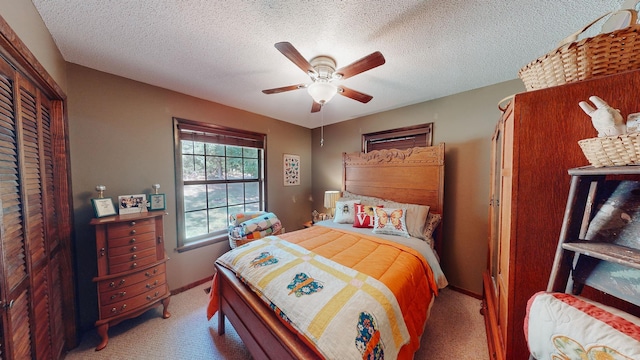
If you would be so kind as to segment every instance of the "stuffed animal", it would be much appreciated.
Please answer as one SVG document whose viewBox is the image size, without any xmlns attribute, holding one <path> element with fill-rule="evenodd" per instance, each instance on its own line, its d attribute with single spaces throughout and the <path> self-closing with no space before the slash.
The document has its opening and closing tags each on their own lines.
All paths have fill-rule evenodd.
<svg viewBox="0 0 640 360">
<path fill-rule="evenodd" d="M 592 96 L 588 99 L 596 106 L 595 110 L 590 104 L 585 101 L 581 101 L 579 104 L 583 111 L 592 118 L 592 124 L 598 132 L 598 137 L 602 137 L 623 135 L 627 133 L 626 123 L 619 110 L 613 108 L 600 98 L 596 96 Z"/>
</svg>

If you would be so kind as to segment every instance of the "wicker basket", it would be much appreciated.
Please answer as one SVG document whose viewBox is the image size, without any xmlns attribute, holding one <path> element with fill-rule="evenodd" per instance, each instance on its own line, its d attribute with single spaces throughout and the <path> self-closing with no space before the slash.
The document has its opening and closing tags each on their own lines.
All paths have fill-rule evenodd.
<svg viewBox="0 0 640 360">
<path fill-rule="evenodd" d="M 587 159 L 594 167 L 620 166 L 627 165 L 640 165 L 640 133 L 631 133 L 633 134 L 605 137 L 600 137 L 580 140 L 578 143 Z"/>
<path fill-rule="evenodd" d="M 562 45 L 555 50 L 533 61 L 521 69 L 518 74 L 524 83 L 527 91 L 545 88 L 636 69 L 640 68 L 640 26 L 634 21 L 631 26 L 622 29 L 573 42 Z M 597 20 L 570 37 L 575 39 L 578 35 L 596 22 Z"/>
</svg>

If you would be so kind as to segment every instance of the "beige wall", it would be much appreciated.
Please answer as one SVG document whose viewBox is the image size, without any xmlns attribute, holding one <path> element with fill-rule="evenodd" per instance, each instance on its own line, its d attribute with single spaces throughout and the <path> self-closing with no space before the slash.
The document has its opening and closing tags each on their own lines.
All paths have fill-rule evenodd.
<svg viewBox="0 0 640 360">
<path fill-rule="evenodd" d="M 107 187 L 106 196 L 114 198 L 124 194 L 151 193 L 151 184 L 160 183 L 162 192 L 167 194 L 167 212 L 165 227 L 165 247 L 170 260 L 168 264 L 168 279 L 171 290 L 182 287 L 212 275 L 214 260 L 229 248 L 226 242 L 180 253 L 174 251 L 177 244 L 172 116 L 206 122 L 268 134 L 266 168 L 268 179 L 268 209 L 278 214 L 287 230 L 299 229 L 311 211 L 311 151 L 310 142 L 311 130 L 287 123 L 101 72 L 69 63 L 68 68 L 69 86 L 68 99 L 72 175 L 75 213 L 80 288 L 92 288 L 91 278 L 83 273 L 93 271 L 95 250 L 93 230 L 88 224 L 93 215 L 90 199 L 96 196 L 94 187 L 100 183 Z M 282 158 L 284 153 L 301 155 L 301 186 L 283 187 Z M 81 306 L 92 300 L 93 294 L 79 293 Z M 95 307 L 87 306 L 87 312 Z"/>
<path fill-rule="evenodd" d="M 30 0 L 0 0 L 0 14 L 27 47 L 34 55 L 43 66 L 49 74 L 64 91 L 67 92 L 66 64 L 63 58 L 40 16 Z"/>
<path fill-rule="evenodd" d="M 478 294 L 482 293 L 481 276 L 486 264 L 488 229 L 489 174 L 490 164 L 490 140 L 500 114 L 496 104 L 504 97 L 525 90 L 520 79 L 507 82 L 353 120 L 324 127 L 324 146 L 320 147 L 320 128 L 314 129 L 312 142 L 313 156 L 313 184 L 314 208 L 322 209 L 322 194 L 325 190 L 341 188 L 341 153 L 361 151 L 361 134 L 430 122 L 434 123 L 434 144 L 445 142 L 445 191 L 443 247 L 441 263 L 451 285 Z"/>
</svg>

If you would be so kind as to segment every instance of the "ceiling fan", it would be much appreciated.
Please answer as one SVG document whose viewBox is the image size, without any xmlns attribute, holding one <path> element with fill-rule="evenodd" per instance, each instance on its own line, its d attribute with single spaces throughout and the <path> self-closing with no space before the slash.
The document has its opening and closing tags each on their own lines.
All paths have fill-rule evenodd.
<svg viewBox="0 0 640 360">
<path fill-rule="evenodd" d="M 341 85 L 334 85 L 332 82 L 337 80 L 346 79 L 384 64 L 385 60 L 384 56 L 378 51 L 370 54 L 356 61 L 351 64 L 336 70 L 336 63 L 334 59 L 326 55 L 317 56 L 308 61 L 301 55 L 291 43 L 287 42 L 279 42 L 274 45 L 280 52 L 302 70 L 311 77 L 312 83 L 308 84 L 299 84 L 264 90 L 262 92 L 266 94 L 272 94 L 306 88 L 313 99 L 311 113 L 320 111 L 322 106 L 328 102 L 337 93 L 360 102 L 365 103 L 369 102 L 373 97 L 363 93 L 346 87 Z"/>
</svg>

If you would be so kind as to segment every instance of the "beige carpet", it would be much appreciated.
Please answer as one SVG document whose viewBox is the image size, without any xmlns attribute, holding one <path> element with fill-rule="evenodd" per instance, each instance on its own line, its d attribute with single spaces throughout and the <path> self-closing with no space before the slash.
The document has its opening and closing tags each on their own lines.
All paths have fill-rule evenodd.
<svg viewBox="0 0 640 360">
<path fill-rule="evenodd" d="M 135 319 L 127 320 L 109 329 L 109 343 L 106 348 L 98 352 L 94 350 L 100 339 L 95 331 L 91 331 L 84 335 L 79 346 L 66 355 L 65 359 L 71 360 L 82 359 L 181 359 L 189 360 L 210 359 L 251 359 L 249 354 L 231 325 L 227 322 L 226 332 L 224 336 L 217 336 L 217 315 L 210 321 L 206 320 L 205 309 L 208 297 L 203 290 L 210 284 L 204 284 L 172 297 L 169 307 L 172 316 L 168 319 L 161 319 L 161 306 L 148 311 Z M 489 359 L 483 317 L 479 313 L 481 301 L 449 289 L 444 289 L 436 300 L 422 338 L 422 344 L 414 359 L 422 360 L 457 359 L 482 360 Z"/>
</svg>

